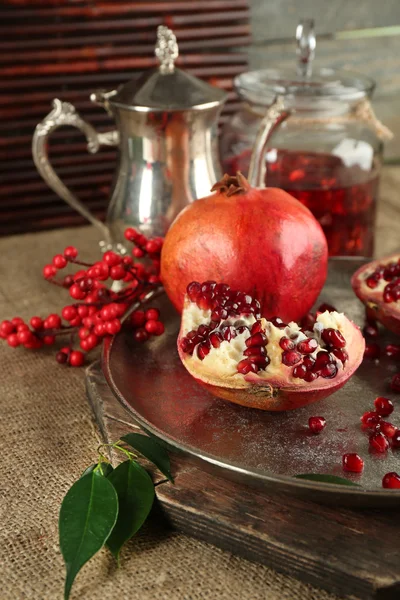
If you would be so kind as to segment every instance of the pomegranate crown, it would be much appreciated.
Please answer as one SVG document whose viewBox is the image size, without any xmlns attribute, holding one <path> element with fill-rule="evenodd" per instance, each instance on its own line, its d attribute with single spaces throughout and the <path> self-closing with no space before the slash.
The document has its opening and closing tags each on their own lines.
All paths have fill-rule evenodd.
<svg viewBox="0 0 400 600">
<path fill-rule="evenodd" d="M 246 193 L 250 188 L 250 184 L 241 172 L 237 171 L 236 175 L 232 176 L 227 174 L 226 173 L 220 181 L 215 183 L 211 189 L 212 192 L 216 191 L 224 194 L 229 197 L 235 194 L 242 193 Z"/>
</svg>

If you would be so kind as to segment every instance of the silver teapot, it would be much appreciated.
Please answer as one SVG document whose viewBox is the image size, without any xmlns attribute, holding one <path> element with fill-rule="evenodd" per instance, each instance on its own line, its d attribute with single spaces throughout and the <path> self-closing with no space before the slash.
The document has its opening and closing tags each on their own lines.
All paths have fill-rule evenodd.
<svg viewBox="0 0 400 600">
<path fill-rule="evenodd" d="M 204 82 L 175 67 L 174 62 L 178 55 L 177 39 L 170 29 L 161 25 L 156 33 L 158 38 L 155 53 L 160 63 L 158 68 L 146 73 L 138 80 L 131 80 L 117 89 L 107 92 L 100 90 L 91 95 L 91 101 L 101 104 L 115 120 L 117 129 L 106 133 L 99 133 L 79 115 L 73 105 L 57 99 L 53 100 L 53 109 L 35 129 L 32 147 L 34 162 L 41 176 L 58 195 L 100 230 L 103 238 L 103 247 L 123 250 L 123 232 L 127 226 L 137 227 L 147 236 L 162 236 L 178 213 L 191 202 L 210 193 L 210 189 L 222 174 L 217 156 L 217 119 L 227 96 L 225 92 Z M 47 136 L 57 128 L 66 125 L 75 126 L 86 135 L 89 153 L 96 153 L 102 145 L 118 146 L 120 153 L 105 224 L 98 220 L 61 181 L 50 164 L 47 149 Z"/>
</svg>

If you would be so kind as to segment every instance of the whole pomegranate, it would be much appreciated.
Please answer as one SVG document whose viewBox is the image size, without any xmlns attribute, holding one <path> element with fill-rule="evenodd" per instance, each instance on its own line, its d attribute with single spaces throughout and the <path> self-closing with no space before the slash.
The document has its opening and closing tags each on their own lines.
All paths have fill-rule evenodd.
<svg viewBox="0 0 400 600">
<path fill-rule="evenodd" d="M 193 280 L 201 281 L 210 280 L 223 281 L 233 287 L 258 298 L 261 304 L 263 317 L 278 315 L 285 320 L 298 320 L 308 312 L 314 303 L 326 279 L 328 253 L 326 240 L 321 227 L 308 209 L 285 191 L 276 188 L 254 189 L 239 171 L 235 177 L 226 175 L 211 189 L 216 193 L 192 203 L 182 211 L 172 225 L 165 238 L 161 259 L 161 278 L 170 299 L 178 311 L 182 311 L 186 287 Z"/>
<path fill-rule="evenodd" d="M 305 329 L 293 322 L 286 323 L 277 316 L 269 320 L 261 317 L 260 303 L 254 297 L 231 288 L 226 284 L 213 281 L 191 282 L 187 287 L 178 342 L 178 352 L 184 366 L 192 376 L 215 396 L 249 407 L 272 411 L 290 410 L 304 406 L 325 398 L 342 387 L 362 362 L 365 343 L 360 330 L 344 314 L 326 311 L 317 314 L 315 323 L 310 328 Z"/>
</svg>

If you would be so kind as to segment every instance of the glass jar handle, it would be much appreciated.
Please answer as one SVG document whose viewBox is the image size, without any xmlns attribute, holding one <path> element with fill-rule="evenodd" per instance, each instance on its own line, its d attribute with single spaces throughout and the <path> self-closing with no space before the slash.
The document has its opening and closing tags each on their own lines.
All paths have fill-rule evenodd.
<svg viewBox="0 0 400 600">
<path fill-rule="evenodd" d="M 96 153 L 101 145 L 107 145 L 114 146 L 118 145 L 118 131 L 112 131 L 99 135 L 90 124 L 83 120 L 72 104 L 53 99 L 53 110 L 36 126 L 32 143 L 33 160 L 38 171 L 50 188 L 98 229 L 104 237 L 107 244 L 111 242 L 109 230 L 103 223 L 94 216 L 64 184 L 58 176 L 51 165 L 48 157 L 47 138 L 53 131 L 62 126 L 74 126 L 84 133 L 88 142 L 87 148 L 90 153 Z"/>
<path fill-rule="evenodd" d="M 249 167 L 248 180 L 251 186 L 256 187 L 265 187 L 265 174 L 266 170 L 265 159 L 265 151 L 267 143 L 273 133 L 291 114 L 290 110 L 284 108 L 283 96 L 277 96 L 273 104 L 268 109 L 260 124 L 258 129 Z"/>
</svg>

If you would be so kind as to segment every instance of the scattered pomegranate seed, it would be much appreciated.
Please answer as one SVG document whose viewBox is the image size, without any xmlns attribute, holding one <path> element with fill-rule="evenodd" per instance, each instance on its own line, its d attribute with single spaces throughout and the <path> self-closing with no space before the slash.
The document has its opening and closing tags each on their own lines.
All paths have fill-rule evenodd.
<svg viewBox="0 0 400 600">
<path fill-rule="evenodd" d="M 392 489 L 400 489 L 400 476 L 395 472 L 388 472 L 390 473 L 385 474 L 382 480 L 382 486 L 383 488 Z"/>
<path fill-rule="evenodd" d="M 394 344 L 387 344 L 385 347 L 384 351 L 385 355 L 391 358 L 397 359 L 400 358 L 400 345 Z"/>
<path fill-rule="evenodd" d="M 400 447 L 400 430 L 397 430 L 393 436 L 391 441 L 393 450 L 394 449 L 399 449 Z"/>
<path fill-rule="evenodd" d="M 360 420 L 364 426 L 369 428 L 373 428 L 379 423 L 380 423 L 381 419 L 380 415 L 377 412 L 373 411 L 366 411 L 362 416 Z"/>
<path fill-rule="evenodd" d="M 387 416 L 391 414 L 393 412 L 394 408 L 393 403 L 388 399 L 384 397 L 377 397 L 374 402 L 375 408 L 377 413 L 381 416 Z"/>
<path fill-rule="evenodd" d="M 377 452 L 382 453 L 386 452 L 388 450 L 389 446 L 389 442 L 386 436 L 380 431 L 371 435 L 369 439 L 369 444 L 371 448 L 372 449 Z"/>
<path fill-rule="evenodd" d="M 381 431 L 387 438 L 392 439 L 393 439 L 396 434 L 398 430 L 394 425 L 388 422 L 384 421 L 380 421 L 380 423 L 376 425 L 375 431 Z"/>
<path fill-rule="evenodd" d="M 364 356 L 364 358 L 371 359 L 379 359 L 380 357 L 380 348 L 378 344 L 376 343 L 367 343 L 365 347 Z"/>
<path fill-rule="evenodd" d="M 310 431 L 314 434 L 318 434 L 324 429 L 326 425 L 326 421 L 324 417 L 316 416 L 309 418 L 308 423 Z"/>
<path fill-rule="evenodd" d="M 392 378 L 390 385 L 391 389 L 395 392 L 400 392 L 400 373 L 396 373 Z"/>
<path fill-rule="evenodd" d="M 363 332 L 364 336 L 371 338 L 375 338 L 379 337 L 379 330 L 377 325 L 375 324 L 367 323 L 364 325 Z"/>
<path fill-rule="evenodd" d="M 362 458 L 358 454 L 354 453 L 343 454 L 342 460 L 343 470 L 346 471 L 356 473 L 362 473 L 364 466 L 364 462 Z"/>
</svg>

